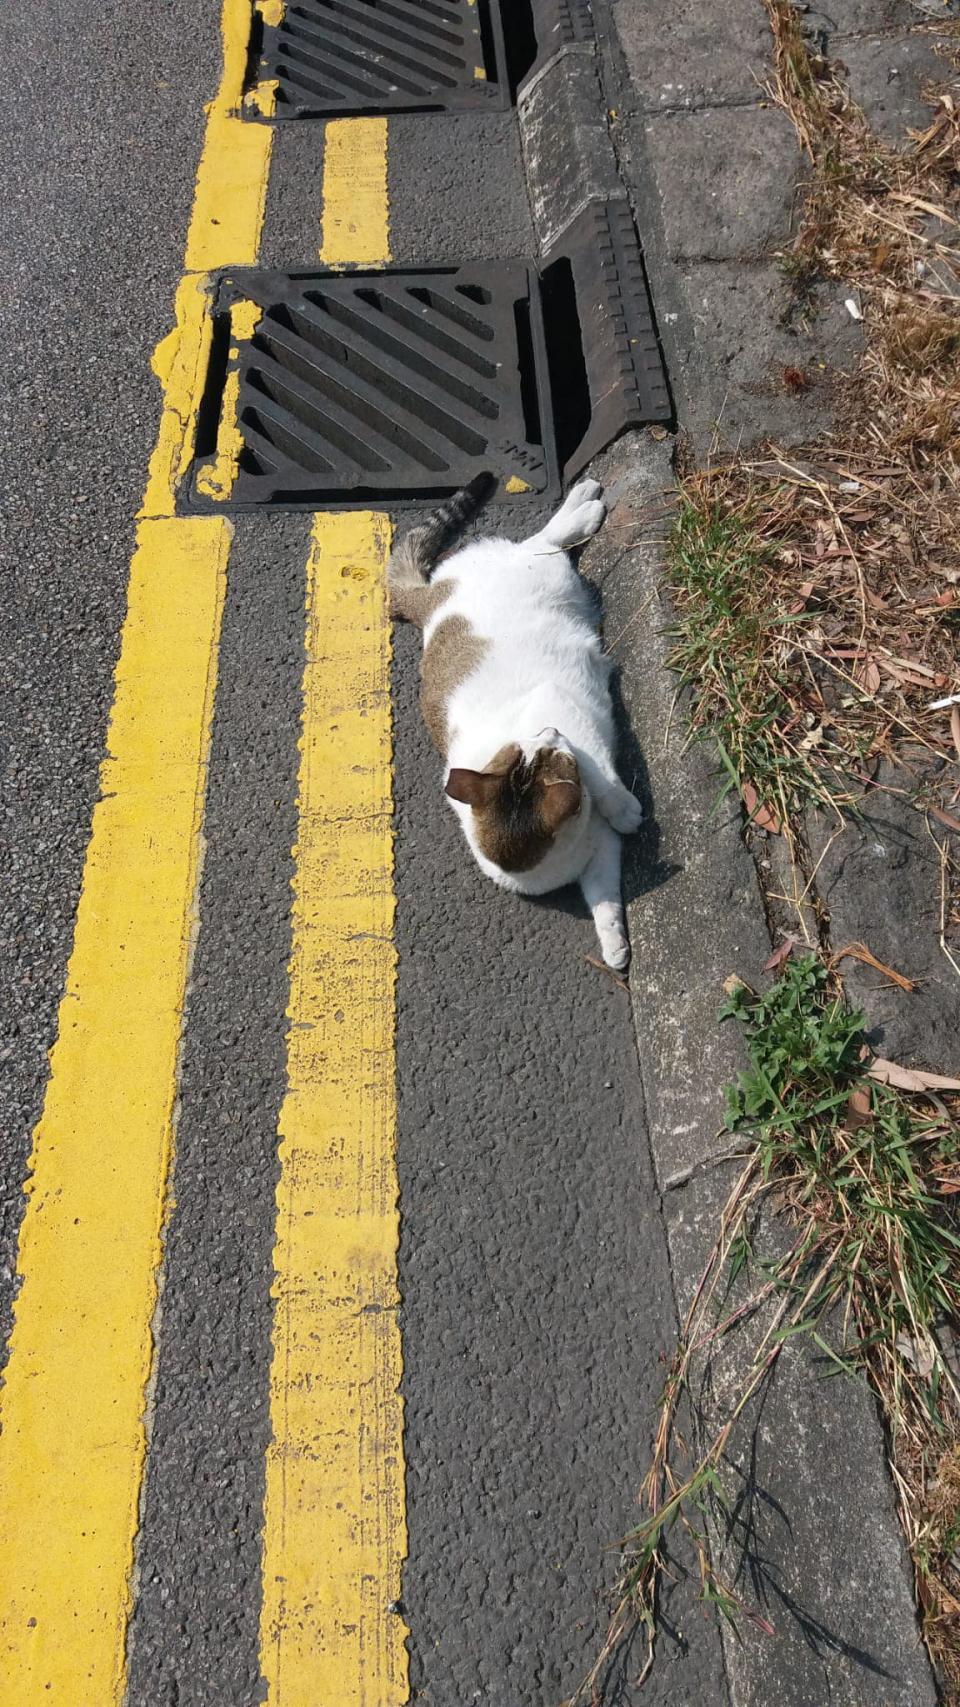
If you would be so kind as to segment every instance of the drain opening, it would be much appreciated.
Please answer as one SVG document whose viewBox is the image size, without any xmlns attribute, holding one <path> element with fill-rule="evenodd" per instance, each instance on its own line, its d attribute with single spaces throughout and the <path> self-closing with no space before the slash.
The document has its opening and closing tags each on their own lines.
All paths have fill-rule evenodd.
<svg viewBox="0 0 960 1707">
<path fill-rule="evenodd" d="M 598 453 L 630 427 L 672 421 L 672 403 L 656 330 L 641 247 L 627 200 L 591 201 L 571 221 L 549 251 L 544 272 L 546 314 L 551 333 L 558 455 L 566 484 L 575 479 Z"/>
<path fill-rule="evenodd" d="M 220 427 L 222 405 L 231 345 L 231 329 L 229 312 L 216 311 L 212 314 L 211 335 L 206 376 L 197 412 L 194 439 L 194 454 L 199 463 L 215 455 Z"/>
<path fill-rule="evenodd" d="M 515 99 L 517 90 L 530 71 L 538 57 L 538 36 L 534 16 L 532 0 L 510 0 L 503 23 L 506 76 L 511 99 Z"/>
<path fill-rule="evenodd" d="M 573 269 L 569 257 L 562 256 L 546 267 L 542 276 L 542 293 L 557 452 L 561 468 L 565 466 L 587 434 L 591 419 L 591 399 Z"/>
</svg>

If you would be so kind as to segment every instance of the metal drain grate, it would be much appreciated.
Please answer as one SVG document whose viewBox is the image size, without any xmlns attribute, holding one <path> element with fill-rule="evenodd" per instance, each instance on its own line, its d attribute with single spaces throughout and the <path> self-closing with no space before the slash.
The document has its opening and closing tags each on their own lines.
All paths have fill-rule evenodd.
<svg viewBox="0 0 960 1707">
<path fill-rule="evenodd" d="M 558 485 L 541 305 L 536 275 L 522 262 L 441 269 L 342 275 L 254 273 L 223 278 L 215 304 L 211 362 L 187 497 L 190 508 L 305 506 L 429 498 L 451 492 L 485 469 L 498 477 L 506 494 L 542 493 Z"/>
<path fill-rule="evenodd" d="M 262 46 L 250 56 L 259 60 L 257 86 L 247 95 L 247 113 L 278 118 L 304 118 L 351 113 L 425 109 L 456 110 L 507 106 L 509 98 L 503 38 L 497 0 L 291 0 L 276 24 L 265 21 L 266 7 L 255 15 L 262 23 Z"/>
</svg>

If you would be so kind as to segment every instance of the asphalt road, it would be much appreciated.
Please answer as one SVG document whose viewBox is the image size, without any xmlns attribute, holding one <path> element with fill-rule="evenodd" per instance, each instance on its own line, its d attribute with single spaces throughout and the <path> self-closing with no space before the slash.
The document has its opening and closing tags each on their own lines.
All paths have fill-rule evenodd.
<svg viewBox="0 0 960 1707">
<path fill-rule="evenodd" d="M 411 1699 L 439 1707 L 555 1707 L 580 1679 L 603 1633 L 619 1537 L 630 1523 L 675 1320 L 663 1228 L 647 1147 L 631 1010 L 622 989 L 588 964 L 592 929 L 575 903 L 527 905 L 486 885 L 461 847 L 416 710 L 416 636 L 401 632 L 394 660 L 399 1246 L 408 1547 L 401 1604 L 410 1632 Z M 4 109 L 7 211 L 1 230 L 5 357 L 0 366 L 0 439 L 4 464 L 0 698 L 5 864 L 0 940 L 3 1041 L 0 1259 L 4 1340 L 17 1283 L 17 1241 L 31 1133 L 41 1113 L 105 738 L 134 528 L 160 404 L 149 353 L 169 329 L 205 116 L 219 73 L 219 22 L 210 0 L 142 8 L 122 0 L 110 9 L 28 3 L 6 18 L 7 63 L 17 66 L 18 99 Z M 179 1114 L 128 1650 L 130 1707 L 249 1707 L 265 1698 L 258 1639 L 279 1114 L 284 1086 L 308 516 L 240 517 L 230 559 L 213 727 L 197 943 L 185 1015 Z M 529 218 L 513 116 L 405 116 L 391 122 L 388 161 L 393 257 L 424 262 L 530 254 Z M 324 127 L 307 123 L 282 132 L 274 149 L 261 254 L 267 265 L 295 268 L 316 262 Z M 643 1700 L 706 1703 L 725 1699 L 713 1629 L 698 1617 L 672 1647 Z M 627 1702 L 631 1691 L 614 1680 L 607 1700 Z"/>
</svg>

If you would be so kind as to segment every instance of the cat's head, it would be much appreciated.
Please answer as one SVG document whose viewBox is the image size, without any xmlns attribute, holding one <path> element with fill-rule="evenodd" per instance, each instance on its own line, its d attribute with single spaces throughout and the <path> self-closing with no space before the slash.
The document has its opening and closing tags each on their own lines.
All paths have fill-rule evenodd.
<svg viewBox="0 0 960 1707">
<path fill-rule="evenodd" d="M 574 822 L 589 803 L 583 787 L 576 758 L 556 730 L 544 730 L 534 741 L 510 744 L 501 748 L 481 771 L 455 767 L 450 770 L 445 787 L 449 798 L 471 808 L 473 834 L 479 853 L 507 874 L 528 871 L 541 863 L 559 835 Z"/>
</svg>

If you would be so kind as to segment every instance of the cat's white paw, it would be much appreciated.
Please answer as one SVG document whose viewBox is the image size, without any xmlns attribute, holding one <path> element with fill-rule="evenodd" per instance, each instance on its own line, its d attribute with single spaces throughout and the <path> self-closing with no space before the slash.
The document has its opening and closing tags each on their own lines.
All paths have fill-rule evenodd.
<svg viewBox="0 0 960 1707">
<path fill-rule="evenodd" d="M 600 935 L 600 945 L 604 963 L 612 970 L 619 973 L 626 970 L 631 961 L 631 948 L 629 940 L 623 931 L 615 929 L 607 929 Z"/>
<path fill-rule="evenodd" d="M 624 787 L 604 800 L 601 807 L 604 815 L 615 830 L 624 835 L 628 835 L 637 830 L 643 820 L 644 814 L 642 803 Z"/>
<path fill-rule="evenodd" d="M 602 493 L 602 486 L 598 481 L 588 478 L 579 482 L 570 490 L 565 500 L 565 505 L 576 507 L 589 501 L 599 499 Z"/>
<path fill-rule="evenodd" d="M 606 509 L 602 499 L 591 499 L 578 504 L 562 513 L 563 545 L 570 547 L 583 543 L 597 533 L 605 518 Z"/>
</svg>

